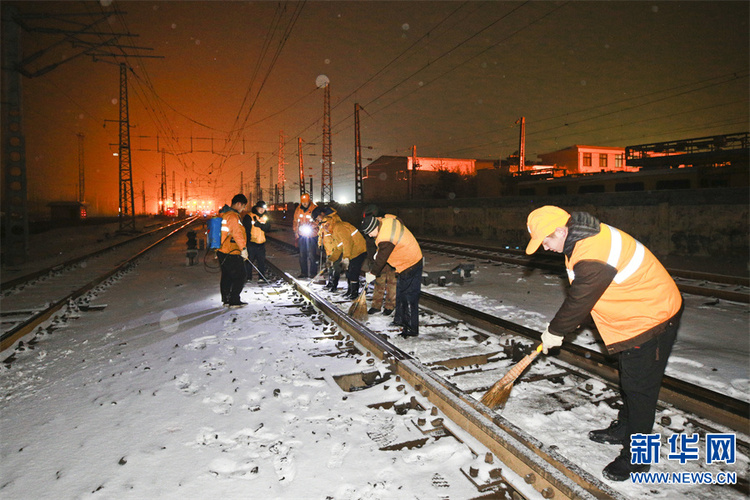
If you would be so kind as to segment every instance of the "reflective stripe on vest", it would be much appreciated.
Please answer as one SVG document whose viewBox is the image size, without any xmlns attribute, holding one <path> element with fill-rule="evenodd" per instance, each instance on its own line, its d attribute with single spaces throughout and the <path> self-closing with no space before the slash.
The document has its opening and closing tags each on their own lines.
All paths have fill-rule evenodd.
<svg viewBox="0 0 750 500">
<path fill-rule="evenodd" d="M 635 239 L 636 247 L 633 255 L 626 265 L 617 273 L 613 280 L 615 283 L 620 284 L 635 273 L 642 263 L 645 255 L 645 247 Z M 607 263 L 616 269 L 622 252 L 622 237 L 620 233 L 616 228 L 603 224 L 609 228 L 611 235 L 611 243 L 610 252 Z"/>
<path fill-rule="evenodd" d="M 401 240 L 404 234 L 405 227 L 398 221 L 394 221 L 392 225 L 391 234 L 388 241 L 392 242 L 396 246 Z M 398 238 L 395 242 L 394 239 L 397 230 L 399 230 Z"/>
</svg>

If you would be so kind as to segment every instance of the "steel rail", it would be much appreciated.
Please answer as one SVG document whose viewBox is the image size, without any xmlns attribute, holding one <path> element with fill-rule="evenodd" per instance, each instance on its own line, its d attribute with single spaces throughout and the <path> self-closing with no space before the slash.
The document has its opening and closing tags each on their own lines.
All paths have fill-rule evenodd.
<svg viewBox="0 0 750 500">
<path fill-rule="evenodd" d="M 419 239 L 420 246 L 424 249 L 441 252 L 449 252 L 453 254 L 474 258 L 539 268 L 560 273 L 564 270 L 562 263 L 555 263 L 552 259 L 556 256 L 532 256 L 520 255 L 516 257 L 497 255 L 476 254 L 476 250 L 507 253 L 509 251 L 501 248 L 491 248 L 451 242 L 441 242 Z M 742 303 L 750 303 L 750 293 L 740 291 L 726 290 L 687 284 L 677 283 L 678 289 L 682 292 L 696 295 L 712 297 Z M 743 277 L 737 277 L 671 269 L 667 269 L 670 275 L 687 279 L 697 279 L 738 286 L 748 286 L 749 280 Z M 447 246 L 452 248 L 443 248 Z"/>
<path fill-rule="evenodd" d="M 4 281 L 0 283 L 0 292 L 6 291 L 14 287 L 50 273 L 50 272 L 67 267 L 97 256 L 111 250 L 166 229 L 177 224 L 182 223 L 186 221 L 178 221 L 168 224 L 126 240 L 109 246 L 104 248 L 79 257 L 75 257 L 64 262 L 30 273 L 26 275 Z M 193 222 L 197 217 L 192 217 Z"/>
<path fill-rule="evenodd" d="M 750 427 L 750 403 L 683 381 L 672 376 L 664 375 L 659 399 L 680 409 L 725 426 L 739 432 L 746 433 Z M 420 297 L 420 305 L 455 318 L 483 330 L 498 334 L 515 334 L 540 342 L 541 333 L 514 323 L 422 291 Z M 618 384 L 619 376 L 615 359 L 598 352 L 570 343 L 564 343 L 560 350 L 559 359 L 577 367 L 596 374 L 613 384 Z"/>
<path fill-rule="evenodd" d="M 142 250 L 113 269 L 103 274 L 62 298 L 58 300 L 45 309 L 34 314 L 34 315 L 5 332 L 0 337 L 0 353 L 4 352 L 33 331 L 69 303 L 77 299 L 110 277 L 125 269 L 141 256 L 176 233 L 193 223 L 193 219 L 185 222 L 179 227 Z"/>
<path fill-rule="evenodd" d="M 460 426 L 494 453 L 503 463 L 528 482 L 546 498 L 595 499 L 625 498 L 606 484 L 567 459 L 551 448 L 525 433 L 501 416 L 461 391 L 454 385 L 422 365 L 418 360 L 388 342 L 380 335 L 354 320 L 302 283 L 267 260 L 268 265 L 276 275 L 281 277 L 363 346 L 376 356 L 389 363 L 394 374 L 399 375 L 446 415 L 453 422 Z"/>
</svg>

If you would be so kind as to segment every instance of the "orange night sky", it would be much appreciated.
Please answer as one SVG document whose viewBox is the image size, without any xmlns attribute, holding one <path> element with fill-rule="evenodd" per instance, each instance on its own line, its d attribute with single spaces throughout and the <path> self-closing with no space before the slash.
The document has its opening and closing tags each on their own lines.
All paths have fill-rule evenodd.
<svg viewBox="0 0 750 500">
<path fill-rule="evenodd" d="M 361 134 L 365 157 L 374 159 L 382 155 L 409 155 L 414 144 L 419 156 L 504 159 L 517 149 L 519 116 L 526 117 L 527 160 L 575 144 L 622 146 L 746 131 L 748 127 L 748 16 L 748 2 L 392 2 L 89 1 L 83 2 L 11 2 L 22 14 L 123 12 L 96 26 L 96 31 L 139 35 L 119 38 L 119 43 L 154 50 L 125 49 L 130 54 L 157 55 L 164 59 L 78 56 L 43 75 L 22 80 L 30 216 L 46 212 L 46 202 L 77 199 L 79 132 L 85 135 L 86 200 L 90 215 L 115 215 L 118 202 L 117 124 L 106 121 L 119 119 L 119 68 L 112 63 L 127 62 L 132 68 L 128 84 L 133 174 L 136 213 L 142 213 L 144 186 L 147 212 L 156 212 L 162 157 L 157 148 L 164 148 L 170 197 L 174 172 L 178 202 L 186 179 L 190 199 L 226 203 L 244 184 L 254 186 L 256 153 L 260 154 L 263 190 L 267 193 L 279 161 L 279 132 L 285 133 L 286 201 L 298 201 L 297 138 L 304 139 L 305 168 L 314 178 L 314 198 L 319 198 L 322 143 L 323 91 L 315 86 L 321 74 L 331 81 L 334 199 L 344 202 L 354 199 L 354 102 L 361 104 Z M 22 33 L 21 45 L 24 56 L 51 47 L 28 68 L 34 71 L 81 52 L 58 35 Z M 60 20 L 28 20 L 29 26 L 67 26 Z"/>
</svg>

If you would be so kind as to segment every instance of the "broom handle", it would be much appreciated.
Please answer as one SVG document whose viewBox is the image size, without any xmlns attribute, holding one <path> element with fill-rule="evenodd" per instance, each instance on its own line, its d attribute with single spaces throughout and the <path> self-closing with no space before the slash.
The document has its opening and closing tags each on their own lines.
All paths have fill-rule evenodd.
<svg viewBox="0 0 750 500">
<path fill-rule="evenodd" d="M 542 350 L 543 348 L 543 344 L 539 344 L 535 351 L 526 356 L 520 361 L 511 369 L 505 375 L 496 385 L 501 386 L 505 385 L 510 382 L 514 381 L 529 365 Z"/>
</svg>

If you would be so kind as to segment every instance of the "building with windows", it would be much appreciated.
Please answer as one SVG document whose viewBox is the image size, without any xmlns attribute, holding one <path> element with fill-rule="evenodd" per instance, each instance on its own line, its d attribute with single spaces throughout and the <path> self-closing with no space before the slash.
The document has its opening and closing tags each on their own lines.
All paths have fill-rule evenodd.
<svg viewBox="0 0 750 500">
<path fill-rule="evenodd" d="M 627 167 L 625 160 L 625 148 L 578 145 L 574 145 L 565 149 L 554 152 L 538 155 L 544 165 L 555 165 L 556 176 L 590 174 L 604 172 L 635 172 L 639 168 Z"/>
</svg>

